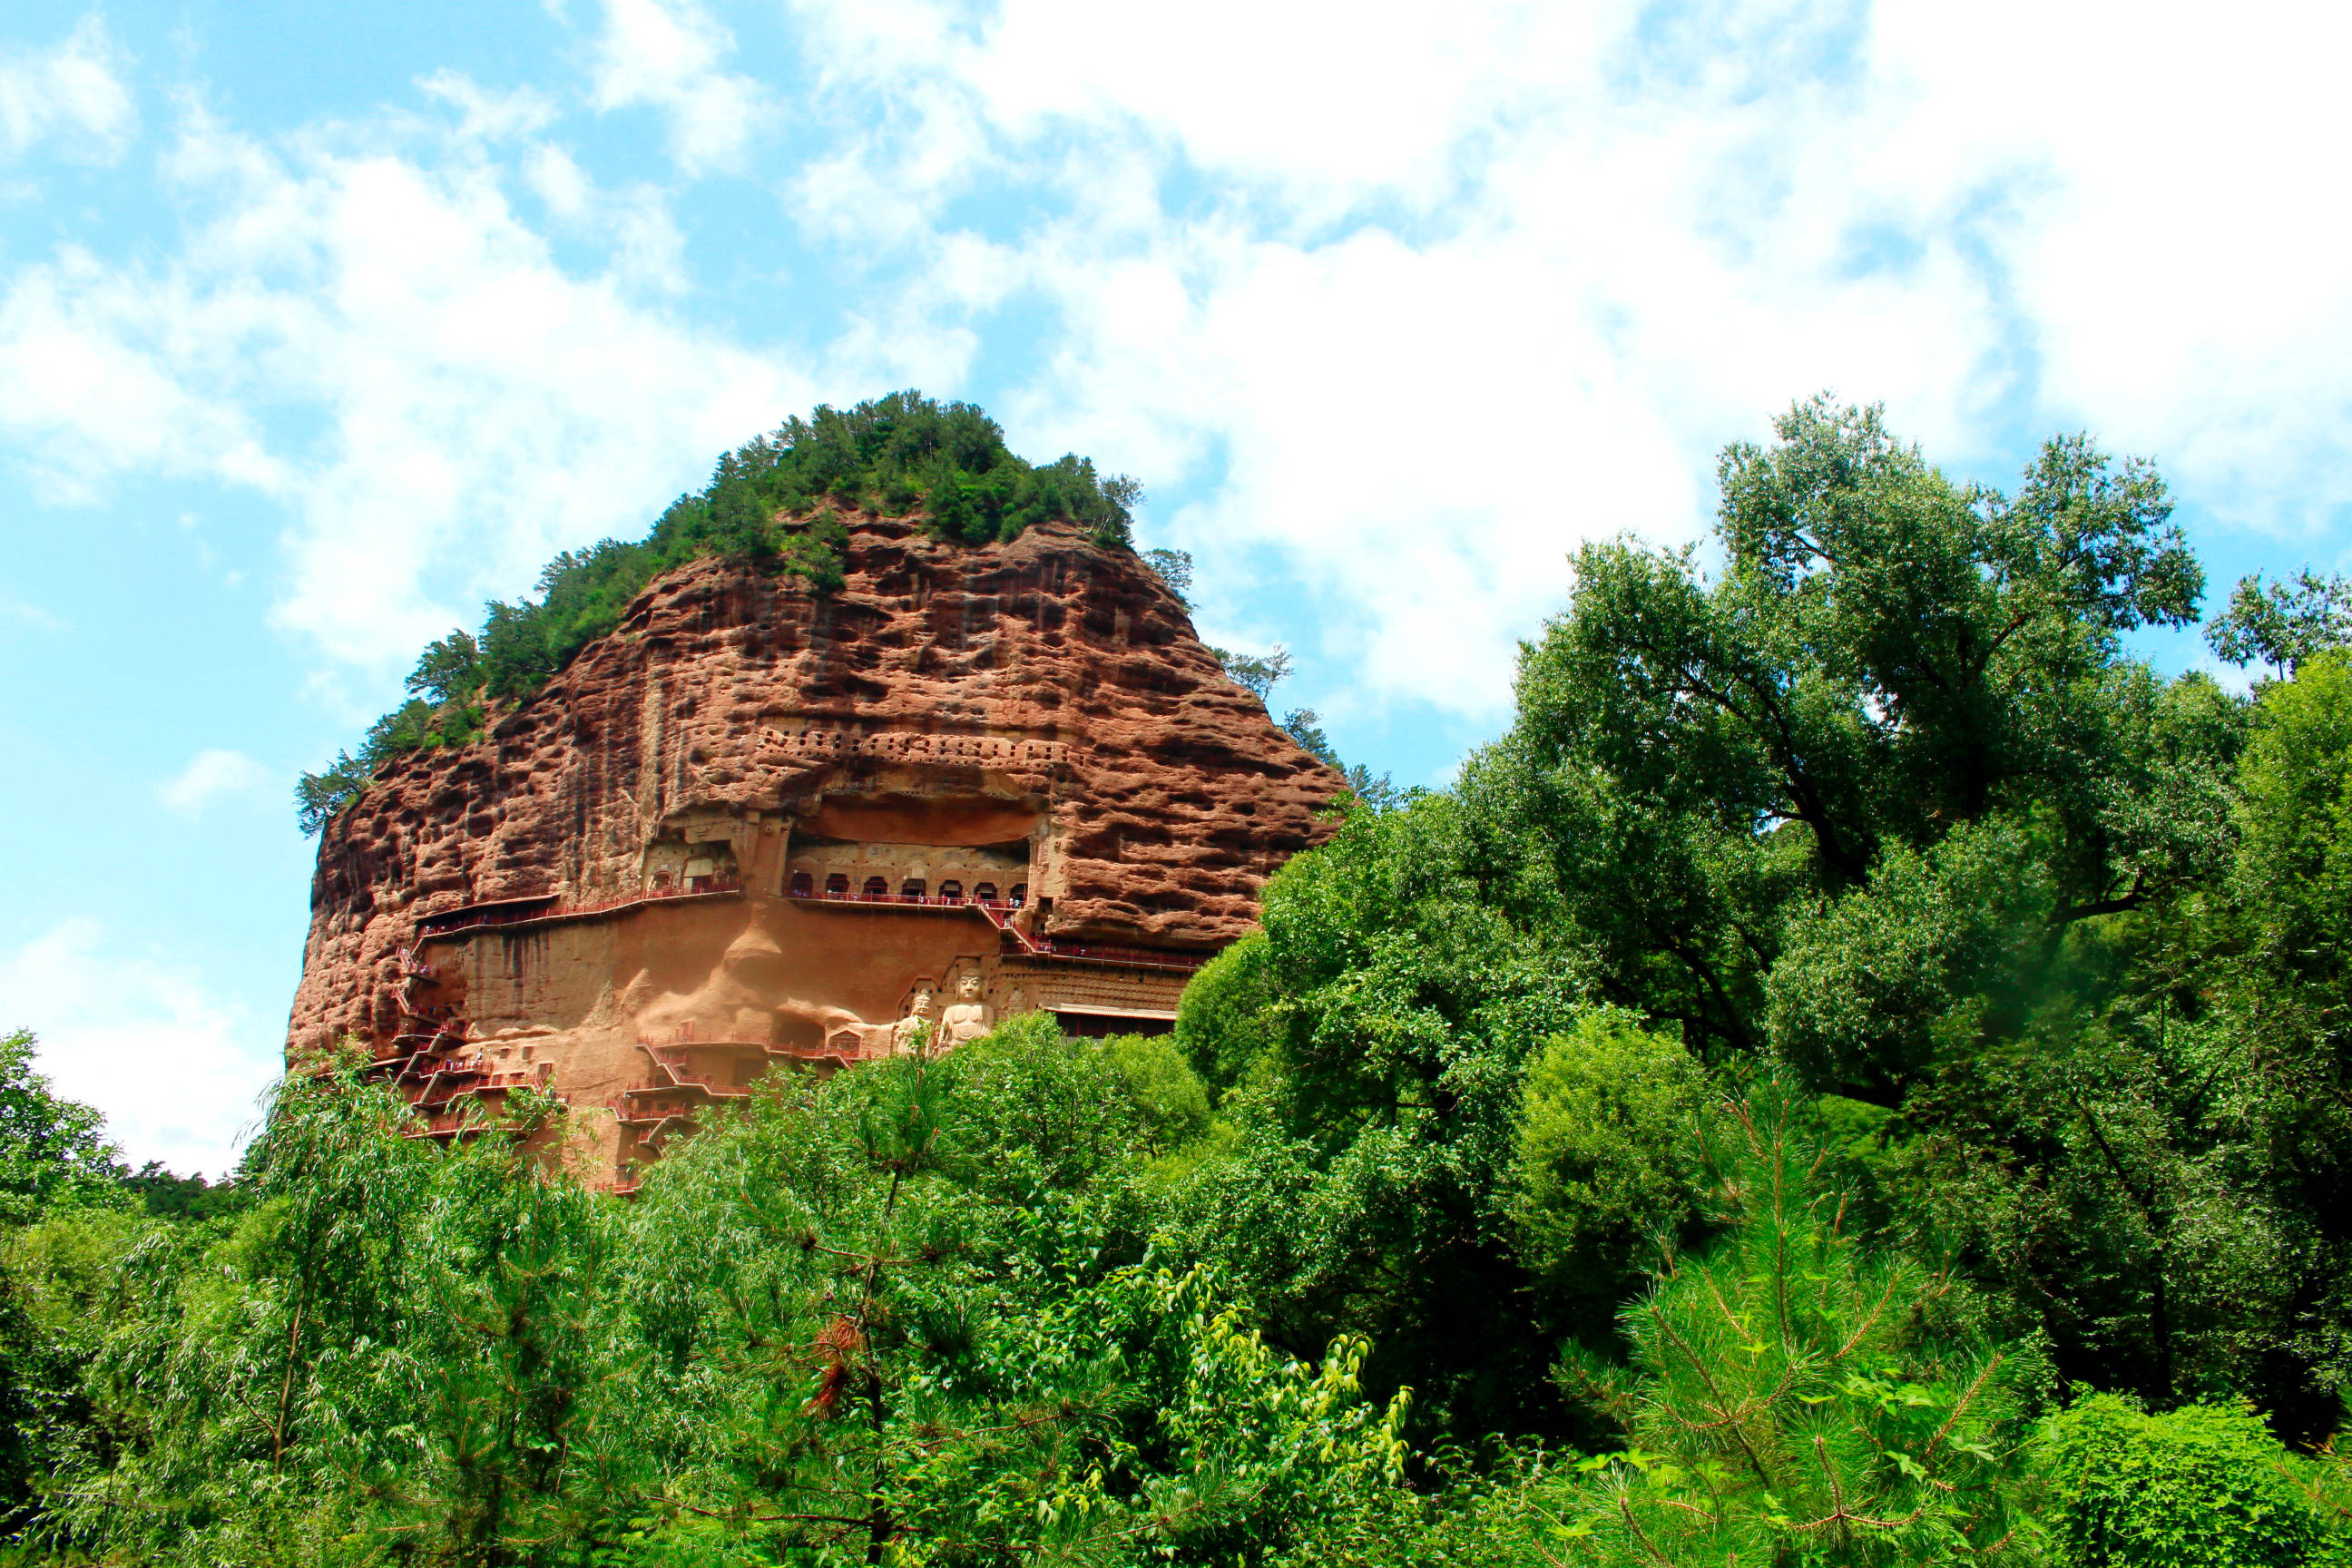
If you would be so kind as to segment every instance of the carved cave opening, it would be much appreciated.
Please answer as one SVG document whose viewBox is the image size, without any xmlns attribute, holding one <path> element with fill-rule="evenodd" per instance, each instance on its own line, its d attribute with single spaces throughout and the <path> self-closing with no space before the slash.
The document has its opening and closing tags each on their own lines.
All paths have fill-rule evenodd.
<svg viewBox="0 0 2352 1568">
<path fill-rule="evenodd" d="M 665 828 L 647 844 L 643 858 L 643 885 L 649 893 L 709 892 L 742 886 L 736 845 L 742 825 L 731 816 L 688 822 Z"/>
</svg>

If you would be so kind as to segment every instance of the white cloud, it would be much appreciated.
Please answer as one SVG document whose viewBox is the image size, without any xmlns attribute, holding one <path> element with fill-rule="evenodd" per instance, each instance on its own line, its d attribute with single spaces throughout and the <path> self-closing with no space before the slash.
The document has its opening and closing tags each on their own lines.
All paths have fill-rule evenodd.
<svg viewBox="0 0 2352 1568">
<path fill-rule="evenodd" d="M 197 753 L 177 775 L 158 784 L 154 793 L 159 803 L 176 814 L 191 817 L 199 816 L 205 805 L 219 798 L 258 794 L 271 783 L 273 775 L 258 763 L 236 751 L 209 748 Z"/>
<path fill-rule="evenodd" d="M 2167 5 L 2125 29 L 2086 9 L 2049 12 L 2013 4 L 1970 37 L 1915 14 L 1889 24 L 1889 47 L 1918 71 L 1933 59 L 1937 92 L 1958 98 L 1963 72 L 1977 65 L 2002 86 L 1979 113 L 2021 119 L 2042 139 L 2052 194 L 2003 239 L 2021 310 L 2033 324 L 2051 406 L 2122 446 L 2157 450 L 2171 473 L 2207 488 L 2251 521 L 2303 531 L 2340 510 L 2351 485 L 2352 286 L 2341 258 L 2352 246 L 2352 216 L 2335 194 L 2352 123 L 2338 64 L 2352 47 L 2352 16 L 2332 7 L 2254 6 L 2227 16 Z M 1995 49 L 2002 26 L 2035 29 L 2032 50 Z"/>
<path fill-rule="evenodd" d="M 577 221 L 587 216 L 596 205 L 596 186 L 568 151 L 544 142 L 531 148 L 524 162 L 523 171 L 527 183 L 553 216 L 567 221 Z"/>
<path fill-rule="evenodd" d="M 393 670 L 424 640 L 477 617 L 482 598 L 524 590 L 549 554 L 609 532 L 633 533 L 718 450 L 816 400 L 807 374 L 681 323 L 641 297 L 675 280 L 675 236 L 655 197 L 640 189 L 602 198 L 608 265 L 600 272 L 569 271 L 508 201 L 503 169 L 462 132 L 443 142 L 412 121 L 322 132 L 278 147 L 198 119 L 185 127 L 164 166 L 174 196 L 197 216 L 181 248 L 154 262 L 116 263 L 74 248 L 18 269 L 0 295 L 0 426 L 41 494 L 54 500 L 89 497 L 122 471 L 204 476 L 258 489 L 289 509 L 290 582 L 273 613 L 335 658 Z"/>
<path fill-rule="evenodd" d="M 54 140 L 77 157 L 110 162 L 122 155 L 136 132 L 137 115 L 130 91 L 121 78 L 122 57 L 101 21 L 92 15 L 54 48 L 18 56 L 0 56 L 0 159 L 21 156 L 39 142 Z"/>
<path fill-rule="evenodd" d="M 63 630 L 67 624 L 62 617 L 35 603 L 16 597 L 0 584 L 0 626 L 11 625 L 39 631 Z"/>
<path fill-rule="evenodd" d="M 234 400 L 212 395 L 198 377 L 219 385 L 241 374 L 233 362 L 236 327 L 204 309 L 186 270 L 162 273 L 112 264 L 69 245 L 47 263 L 20 267 L 0 299 L 0 427 L 15 437 L 37 495 L 49 501 L 88 500 L 100 479 L 116 471 L 142 466 L 174 473 L 207 472 L 283 495 L 292 481 L 289 469 L 262 447 L 253 421 Z M 229 307 L 233 316 L 248 319 L 253 300 L 245 296 Z M 173 363 L 193 356 L 197 365 Z"/>
<path fill-rule="evenodd" d="M 10 1011 L 5 1027 L 30 1027 L 42 1040 L 37 1065 L 60 1094 L 100 1108 L 107 1117 L 109 1135 L 134 1165 L 157 1158 L 181 1173 L 225 1173 L 234 1166 L 236 1150 L 258 1117 L 258 1097 L 279 1072 L 278 1045 L 237 1005 L 210 992 L 195 971 L 123 949 L 98 921 L 78 918 L 62 922 L 0 961 L 0 995 Z"/>
<path fill-rule="evenodd" d="M 667 198 L 657 188 L 639 181 L 612 191 L 600 189 L 568 151 L 544 142 L 530 147 L 520 165 L 524 180 L 562 231 L 604 246 L 610 254 L 612 275 L 618 280 L 667 294 L 682 294 L 691 286 L 685 262 L 685 238 L 671 214 Z"/>
<path fill-rule="evenodd" d="M 1029 292 L 1061 312 L 1044 368 L 1005 409 L 1024 427 L 1150 475 L 1225 465 L 1210 499 L 1155 524 L 1202 556 L 1205 593 L 1272 559 L 1319 597 L 1328 658 L 1382 692 L 1501 708 L 1513 644 L 1567 593 L 1566 549 L 1619 530 L 1687 538 L 1711 513 L 1713 454 L 1726 439 L 1763 437 L 1769 413 L 1822 387 L 1877 400 L 1937 458 L 1997 481 L 2021 430 L 2088 425 L 2118 449 L 2155 452 L 2185 496 L 2225 518 L 2289 527 L 2339 507 L 2352 463 L 2352 281 L 2338 265 L 2352 226 L 2330 192 L 2352 110 L 2329 77 L 2352 19 L 2281 5 L 2231 14 L 2159 9 L 2119 36 L 2100 6 L 1897 7 L 1843 0 L 1732 0 L 1692 8 L 1475 4 L 1419 13 L 1205 0 L 1181 15 L 1048 0 L 803 0 L 830 143 L 795 184 L 796 213 L 849 258 L 912 247 L 934 263 L 900 302 L 945 329 L 993 300 Z M 1034 215 L 977 239 L 961 205 L 987 188 L 1018 192 Z"/>
<path fill-rule="evenodd" d="M 592 102 L 600 110 L 647 106 L 667 116 L 670 156 L 688 174 L 737 168 L 751 141 L 774 118 L 765 89 L 749 77 L 719 68 L 735 46 L 730 34 L 696 0 L 605 0 L 603 26 L 593 45 Z"/>
<path fill-rule="evenodd" d="M 457 133 L 461 140 L 500 141 L 535 134 L 548 127 L 558 117 L 555 104 L 544 94 L 526 89 L 500 91 L 485 89 L 463 73 L 444 68 L 420 79 L 417 85 L 427 96 L 453 106 L 461 112 Z"/>
<path fill-rule="evenodd" d="M 681 171 L 737 167 L 792 113 L 788 212 L 817 256 L 688 247 L 667 195 L 564 141 L 551 98 L 438 73 L 421 85 L 457 111 L 448 128 L 389 115 L 269 144 L 194 120 L 164 165 L 171 197 L 195 216 L 184 244 L 133 265 L 68 248 L 16 269 L 0 295 L 0 426 L 44 496 L 89 496 L 121 470 L 210 475 L 277 497 L 295 519 L 281 620 L 335 655 L 392 668 L 490 593 L 514 593 L 554 547 L 635 529 L 713 450 L 816 398 L 904 383 L 987 395 L 1029 447 L 1081 450 L 1197 500 L 1150 521 L 1201 555 L 1209 612 L 1240 625 L 1248 606 L 1218 587 L 1266 569 L 1304 585 L 1322 634 L 1281 627 L 1369 706 L 1399 693 L 1490 716 L 1505 703 L 1512 644 L 1564 598 L 1571 545 L 1622 530 L 1680 539 L 1705 526 L 1720 443 L 1762 436 L 1769 412 L 1821 387 L 1877 399 L 1939 458 L 1998 480 L 2021 431 L 2086 424 L 2120 449 L 2154 451 L 2185 496 L 2229 520 L 2311 529 L 2352 481 L 2352 290 L 2331 161 L 2352 113 L 2326 75 L 2347 20 L 2282 6 L 2212 15 L 2160 9 L 2118 36 L 2095 7 L 1874 7 L 1865 0 L 1718 0 L 1703 5 L 1465 4 L 1441 13 L 1209 0 L 1181 14 L 1056 0 L 801 0 L 793 10 L 814 88 L 754 82 L 714 13 L 694 0 L 606 0 L 590 45 L 589 105 L 662 113 Z M 812 364 L 735 345 L 714 322 L 785 263 L 848 322 Z M 1000 358 L 1002 319 L 1045 325 Z"/>
</svg>

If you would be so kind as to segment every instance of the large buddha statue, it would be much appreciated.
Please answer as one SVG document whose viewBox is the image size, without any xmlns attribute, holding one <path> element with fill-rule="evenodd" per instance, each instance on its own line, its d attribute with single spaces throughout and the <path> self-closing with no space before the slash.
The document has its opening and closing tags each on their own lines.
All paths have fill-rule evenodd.
<svg viewBox="0 0 2352 1568">
<path fill-rule="evenodd" d="M 993 1012 L 981 998 L 982 981 L 978 973 L 965 973 L 958 983 L 958 1000 L 945 1009 L 940 1021 L 942 1048 L 952 1047 L 986 1036 L 993 1028 Z"/>
</svg>

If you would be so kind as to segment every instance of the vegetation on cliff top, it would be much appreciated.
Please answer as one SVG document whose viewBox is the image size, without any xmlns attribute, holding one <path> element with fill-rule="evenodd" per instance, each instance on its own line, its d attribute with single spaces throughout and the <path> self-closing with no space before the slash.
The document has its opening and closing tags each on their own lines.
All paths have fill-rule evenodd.
<svg viewBox="0 0 2352 1568">
<path fill-rule="evenodd" d="M 314 833 L 355 798 L 385 761 L 418 748 L 465 743 L 481 731 L 494 704 L 530 695 L 594 638 L 615 628 L 627 604 L 660 574 L 699 557 L 718 556 L 802 578 L 820 590 L 840 586 L 845 531 L 835 518 L 839 509 L 923 517 L 934 538 L 968 544 L 1011 540 L 1039 521 L 1069 521 L 1086 525 L 1098 543 L 1128 549 L 1139 482 L 1123 476 L 1101 477 L 1089 459 L 1071 455 L 1040 467 L 1011 452 L 996 422 L 971 404 L 940 402 L 906 390 L 841 411 L 824 405 L 720 458 L 706 489 L 676 500 L 642 541 L 611 540 L 558 556 L 541 573 L 535 597 L 489 604 L 478 634 L 459 629 L 428 646 L 406 682 L 410 700 L 373 724 L 358 750 L 297 782 L 297 811 L 304 833 Z"/>
</svg>

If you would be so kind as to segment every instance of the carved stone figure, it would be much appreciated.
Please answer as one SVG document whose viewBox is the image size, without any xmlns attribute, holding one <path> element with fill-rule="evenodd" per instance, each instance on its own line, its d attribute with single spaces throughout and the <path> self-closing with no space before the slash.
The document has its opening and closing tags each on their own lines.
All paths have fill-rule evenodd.
<svg viewBox="0 0 2352 1568">
<path fill-rule="evenodd" d="M 910 1054 L 916 1049 L 919 1034 L 928 1031 L 933 1042 L 939 1044 L 939 1032 L 931 1016 L 933 992 L 927 986 L 920 986 L 915 991 L 908 1015 L 893 1025 L 892 1044 L 894 1054 Z"/>
<path fill-rule="evenodd" d="M 950 1047 L 983 1037 L 993 1028 L 993 1012 L 981 998 L 981 978 L 977 973 L 967 973 L 959 980 L 958 1001 L 946 1008 L 941 1017 L 942 1045 Z"/>
</svg>

